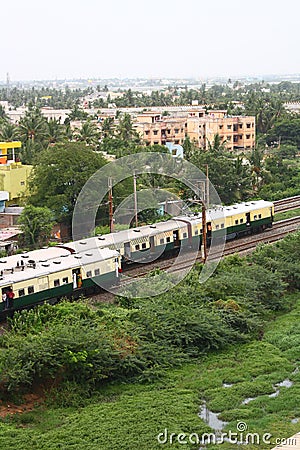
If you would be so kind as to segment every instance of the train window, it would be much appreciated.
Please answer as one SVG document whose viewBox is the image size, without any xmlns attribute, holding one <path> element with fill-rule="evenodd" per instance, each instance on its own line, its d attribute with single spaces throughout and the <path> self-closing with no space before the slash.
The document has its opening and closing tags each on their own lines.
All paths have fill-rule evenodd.
<svg viewBox="0 0 300 450">
<path fill-rule="evenodd" d="M 97 276 L 100 275 L 100 269 L 95 269 L 94 273 L 96 277 Z"/>
<path fill-rule="evenodd" d="M 216 228 L 217 229 L 219 229 L 219 225 L 217 223 Z"/>
<path fill-rule="evenodd" d="M 224 223 L 222 223 L 221 226 L 221 228 L 224 228 Z"/>
<path fill-rule="evenodd" d="M 138 244 L 136 245 L 135 246 L 135 250 L 139 250 L 140 246 L 139 248 L 139 244 Z"/>
<path fill-rule="evenodd" d="M 162 239 L 164 238 L 160 239 L 160 244 L 164 244 L 164 239 Z"/>
<path fill-rule="evenodd" d="M 198 229 L 195 230 L 195 235 L 198 235 L 199 233 Z"/>
<path fill-rule="evenodd" d="M 238 220 L 235 220 L 235 224 L 238 224 Z"/>
<path fill-rule="evenodd" d="M 92 271 L 87 271 L 86 274 L 87 277 L 92 277 Z"/>
<path fill-rule="evenodd" d="M 257 215 L 254 215 L 254 220 L 257 220 Z"/>
<path fill-rule="evenodd" d="M 187 233 L 183 233 L 183 238 L 187 238 Z"/>
<path fill-rule="evenodd" d="M 29 286 L 28 289 L 28 294 L 34 293 L 34 286 Z"/>
<path fill-rule="evenodd" d="M 166 240 L 167 243 L 170 243 L 171 239 L 170 237 L 167 237 Z"/>
<path fill-rule="evenodd" d="M 56 287 L 60 286 L 60 281 L 61 280 L 57 279 L 55 280 L 54 281 L 54 287 Z"/>
<path fill-rule="evenodd" d="M 142 249 L 146 249 L 146 243 L 142 243 Z"/>
<path fill-rule="evenodd" d="M 68 284 L 68 277 L 66 277 L 62 279 L 63 284 Z"/>
<path fill-rule="evenodd" d="M 261 219 L 262 217 L 261 213 L 260 215 L 259 213 L 258 218 Z"/>
<path fill-rule="evenodd" d="M 19 297 L 26 295 L 25 294 L 25 289 L 20 289 L 18 292 Z"/>
<path fill-rule="evenodd" d="M 243 218 L 241 218 L 240 221 L 240 223 L 243 223 Z"/>
</svg>

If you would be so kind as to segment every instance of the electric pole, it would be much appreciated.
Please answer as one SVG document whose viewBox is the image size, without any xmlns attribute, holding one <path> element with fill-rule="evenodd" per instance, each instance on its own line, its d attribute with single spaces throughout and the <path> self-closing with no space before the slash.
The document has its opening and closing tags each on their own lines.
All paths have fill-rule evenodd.
<svg viewBox="0 0 300 450">
<path fill-rule="evenodd" d="M 109 224 L 111 234 L 114 230 L 113 213 L 113 204 L 112 185 L 112 179 L 110 176 L 108 179 L 108 185 L 109 191 L 108 195 L 109 211 Z"/>
<path fill-rule="evenodd" d="M 133 177 L 134 195 L 134 206 L 135 222 L 135 226 L 138 227 L 138 219 L 137 202 L 137 188 L 136 183 L 137 177 L 135 172 L 134 170 Z"/>
</svg>

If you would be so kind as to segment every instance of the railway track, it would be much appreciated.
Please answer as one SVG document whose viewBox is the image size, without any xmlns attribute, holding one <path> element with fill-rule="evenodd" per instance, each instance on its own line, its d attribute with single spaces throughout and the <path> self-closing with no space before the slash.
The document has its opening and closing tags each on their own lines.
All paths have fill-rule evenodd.
<svg viewBox="0 0 300 450">
<path fill-rule="evenodd" d="M 300 208 L 300 195 L 296 196 L 295 196 L 276 201 L 274 201 L 275 213 L 282 212 L 284 212 L 298 208 Z"/>
<path fill-rule="evenodd" d="M 300 216 L 279 221 L 273 224 L 273 228 L 265 230 L 264 232 L 257 235 L 250 235 L 238 240 L 227 242 L 223 251 L 222 254 L 215 252 L 209 253 L 208 261 L 212 262 L 224 257 L 237 253 L 242 255 L 252 252 L 259 244 L 268 244 L 273 243 L 281 239 L 288 234 L 295 231 L 300 228 Z M 170 269 L 169 272 L 173 274 L 174 273 L 189 269 L 195 262 L 202 262 L 201 254 L 198 251 L 198 256 L 195 261 L 195 258 L 190 258 L 187 254 L 185 259 L 179 263 L 174 263 L 176 257 L 172 257 L 167 259 L 154 261 L 145 267 L 136 267 L 125 272 L 126 276 L 131 277 L 121 281 L 121 286 L 125 286 L 137 281 L 141 277 L 148 275 L 154 269 L 166 270 Z"/>
</svg>

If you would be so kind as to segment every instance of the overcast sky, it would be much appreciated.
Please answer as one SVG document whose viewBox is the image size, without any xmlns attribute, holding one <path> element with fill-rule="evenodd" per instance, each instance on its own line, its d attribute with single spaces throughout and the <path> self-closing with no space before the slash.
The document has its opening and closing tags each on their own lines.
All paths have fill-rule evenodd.
<svg viewBox="0 0 300 450">
<path fill-rule="evenodd" d="M 5 80 L 8 71 L 12 80 L 42 79 L 132 77 L 194 77 L 225 76 L 300 73 L 299 38 L 300 0 L 152 0 L 52 0 L 45 2 L 41 0 L 2 0 L 1 5 L 0 80 Z"/>
</svg>

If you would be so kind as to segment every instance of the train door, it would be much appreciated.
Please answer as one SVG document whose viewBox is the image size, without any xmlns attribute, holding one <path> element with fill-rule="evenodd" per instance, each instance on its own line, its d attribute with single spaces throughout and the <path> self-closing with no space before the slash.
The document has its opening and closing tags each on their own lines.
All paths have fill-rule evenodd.
<svg viewBox="0 0 300 450">
<path fill-rule="evenodd" d="M 74 289 L 80 289 L 82 286 L 82 276 L 80 267 L 72 270 L 73 290 Z"/>
<path fill-rule="evenodd" d="M 250 226 L 251 222 L 250 216 L 250 212 L 249 212 L 247 213 L 246 214 L 246 226 Z"/>
<path fill-rule="evenodd" d="M 130 246 L 130 242 L 126 242 L 125 244 L 124 242 L 124 257 L 128 259 L 130 258 L 131 254 Z"/>
<path fill-rule="evenodd" d="M 8 296 L 8 292 L 10 292 L 12 288 L 11 286 L 5 286 L 7 287 L 3 287 L 1 291 L 2 295 L 3 309 L 8 309 L 10 306 L 9 298 Z"/>
<path fill-rule="evenodd" d="M 179 234 L 179 230 L 174 230 L 173 233 L 174 248 L 178 248 L 180 245 Z"/>
<path fill-rule="evenodd" d="M 155 249 L 154 236 L 150 236 L 149 243 L 150 241 L 150 251 L 151 253 L 155 252 Z"/>
<path fill-rule="evenodd" d="M 207 222 L 207 240 L 209 237 L 209 240 L 212 236 L 212 226 L 211 222 Z"/>
</svg>

